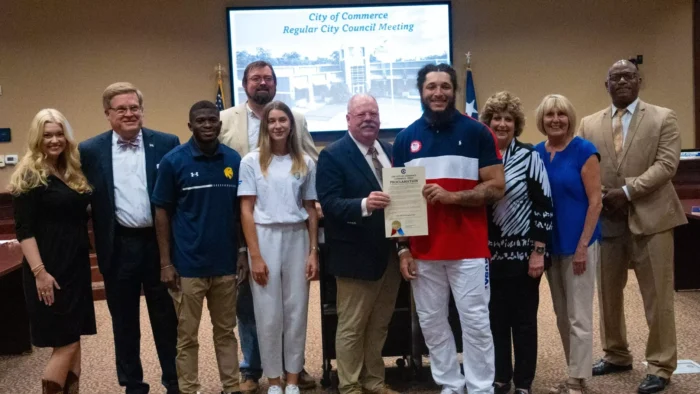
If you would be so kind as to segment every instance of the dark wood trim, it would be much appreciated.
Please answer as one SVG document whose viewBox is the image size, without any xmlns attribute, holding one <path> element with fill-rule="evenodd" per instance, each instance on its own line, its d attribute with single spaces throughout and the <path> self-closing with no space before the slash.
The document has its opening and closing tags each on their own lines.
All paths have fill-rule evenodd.
<svg viewBox="0 0 700 394">
<path fill-rule="evenodd" d="M 700 148 L 700 0 L 695 0 L 693 10 L 693 50 L 694 86 L 694 101 L 695 123 L 695 148 Z"/>
</svg>

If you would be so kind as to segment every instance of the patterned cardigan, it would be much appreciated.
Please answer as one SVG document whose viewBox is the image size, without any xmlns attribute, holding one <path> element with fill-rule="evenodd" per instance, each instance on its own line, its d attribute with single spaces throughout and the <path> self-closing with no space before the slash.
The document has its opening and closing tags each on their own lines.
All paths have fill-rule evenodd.
<svg viewBox="0 0 700 394">
<path fill-rule="evenodd" d="M 533 242 L 538 241 L 549 245 L 552 228 L 553 211 L 550 186 L 546 170 L 540 156 L 531 145 L 523 143 L 514 138 L 503 156 L 505 175 L 505 196 L 488 208 L 489 226 L 489 245 L 492 255 L 491 274 L 492 278 L 527 275 L 530 255 L 534 247 Z M 550 264 L 549 252 L 545 257 L 546 268 Z"/>
</svg>

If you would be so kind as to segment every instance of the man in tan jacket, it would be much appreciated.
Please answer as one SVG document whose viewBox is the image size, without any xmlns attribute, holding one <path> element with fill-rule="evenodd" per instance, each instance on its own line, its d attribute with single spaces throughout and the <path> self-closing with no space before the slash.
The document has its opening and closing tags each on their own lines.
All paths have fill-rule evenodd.
<svg viewBox="0 0 700 394">
<path fill-rule="evenodd" d="M 265 106 L 275 98 L 277 78 L 272 65 L 264 61 L 255 61 L 245 67 L 242 84 L 249 100 L 234 107 L 221 111 L 220 116 L 222 123 L 220 142 L 236 150 L 242 157 L 257 147 L 262 112 Z M 236 310 L 237 314 L 240 343 L 243 355 L 243 361 L 240 366 L 241 378 L 240 390 L 244 393 L 250 393 L 258 390 L 258 380 L 262 374 L 252 296 L 248 280 L 243 280 L 239 286 Z M 315 162 L 318 158 L 318 153 L 307 127 L 307 123 L 303 114 L 293 110 L 296 128 L 296 142 Z M 299 376 L 298 386 L 302 389 L 309 389 L 315 387 L 317 383 L 303 370 Z M 244 247 L 238 253 L 247 253 Z"/>
<path fill-rule="evenodd" d="M 221 134 L 219 138 L 221 142 L 237 151 L 242 157 L 257 147 L 259 133 L 260 117 L 266 104 L 274 100 L 276 93 L 276 75 L 270 63 L 263 61 L 256 61 L 249 64 L 244 71 L 242 86 L 246 93 L 248 100 L 233 107 L 225 110 L 220 113 L 222 124 Z M 315 162 L 318 158 L 318 153 L 308 129 L 306 119 L 302 113 L 292 110 L 294 116 L 297 133 L 297 140 L 304 152 L 310 156 Z"/>
<path fill-rule="evenodd" d="M 638 393 L 656 393 L 665 389 L 677 365 L 677 352 L 674 307 L 673 272 L 673 228 L 686 222 L 684 211 L 671 181 L 677 170 L 681 147 L 680 134 L 675 113 L 671 110 L 643 102 L 638 97 L 641 80 L 636 66 L 628 61 L 622 60 L 613 64 L 609 71 L 605 85 L 612 99 L 612 105 L 582 120 L 578 135 L 594 143 L 601 156 L 601 175 L 603 191 L 601 262 L 597 271 L 601 340 L 605 356 L 593 366 L 593 376 L 632 370 L 632 357 L 626 337 L 623 291 L 627 281 L 628 268 L 633 268 L 638 280 L 650 332 L 646 348 L 647 375 L 638 388 Z"/>
</svg>

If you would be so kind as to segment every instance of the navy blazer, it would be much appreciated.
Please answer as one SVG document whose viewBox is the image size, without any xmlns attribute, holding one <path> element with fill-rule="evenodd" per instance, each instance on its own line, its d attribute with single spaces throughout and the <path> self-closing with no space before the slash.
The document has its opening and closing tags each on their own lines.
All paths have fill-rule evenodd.
<svg viewBox="0 0 700 394">
<path fill-rule="evenodd" d="M 82 169 L 93 189 L 91 200 L 91 206 L 94 238 L 99 268 L 104 275 L 109 269 L 113 251 L 115 228 L 117 223 L 115 212 L 112 149 L 112 141 L 113 131 L 109 130 L 79 144 L 80 157 Z M 153 190 L 157 173 L 157 165 L 165 154 L 181 144 L 177 136 L 153 130 L 142 128 L 142 134 L 145 151 L 145 160 L 149 200 Z M 151 204 L 152 213 L 155 221 L 155 207 Z"/>
<path fill-rule="evenodd" d="M 396 253 L 393 240 L 385 238 L 384 210 L 375 210 L 369 217 L 362 217 L 361 201 L 373 191 L 382 190 L 371 168 L 352 138 L 347 133 L 341 139 L 329 145 L 321 151 L 317 166 L 316 189 L 324 215 L 325 243 L 328 248 L 328 261 L 324 262 L 324 269 L 333 276 L 366 280 L 379 280 L 386 270 L 391 253 Z M 392 160 L 392 149 L 390 144 L 379 141 L 388 158 Z"/>
</svg>

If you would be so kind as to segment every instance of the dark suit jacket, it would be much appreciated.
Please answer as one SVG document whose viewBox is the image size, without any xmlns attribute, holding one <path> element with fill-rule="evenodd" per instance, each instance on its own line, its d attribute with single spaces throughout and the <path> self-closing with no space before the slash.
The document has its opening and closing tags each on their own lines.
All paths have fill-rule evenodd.
<svg viewBox="0 0 700 394">
<path fill-rule="evenodd" d="M 329 258 L 324 267 L 329 274 L 340 277 L 368 280 L 379 280 L 385 272 L 391 253 L 396 253 L 393 241 L 385 237 L 384 210 L 377 210 L 367 217 L 362 217 L 361 201 L 373 191 L 382 190 L 371 168 L 350 136 L 347 134 L 339 140 L 331 144 L 321 151 L 317 167 L 316 188 L 324 215 L 325 231 L 325 242 L 328 249 Z M 390 144 L 379 141 L 388 158 L 392 159 L 392 150 Z"/>
<path fill-rule="evenodd" d="M 95 245 L 100 271 L 104 274 L 108 271 L 110 266 L 113 250 L 116 221 L 114 195 L 114 181 L 112 163 L 112 129 L 79 144 L 81 163 L 82 169 L 93 189 L 91 201 L 92 216 Z M 157 165 L 165 154 L 181 143 L 177 136 L 153 130 L 142 128 L 142 133 L 145 151 L 145 156 L 147 183 L 149 198 L 152 193 L 157 173 Z M 151 205 L 155 221 L 154 205 Z"/>
</svg>

